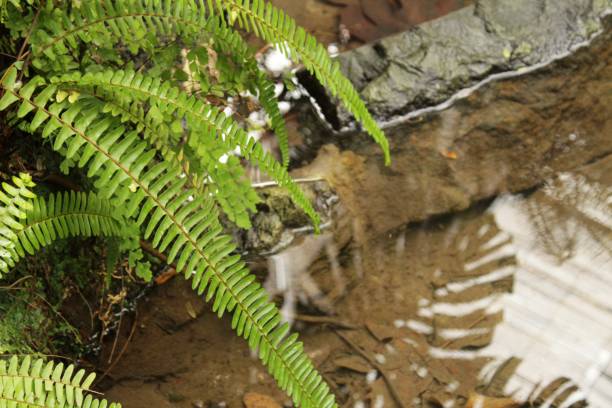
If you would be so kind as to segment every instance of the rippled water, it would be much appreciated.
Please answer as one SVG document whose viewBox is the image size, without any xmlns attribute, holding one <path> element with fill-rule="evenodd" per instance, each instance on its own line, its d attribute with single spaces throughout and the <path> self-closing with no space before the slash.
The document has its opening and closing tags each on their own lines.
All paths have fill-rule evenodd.
<svg viewBox="0 0 612 408">
<path fill-rule="evenodd" d="M 557 382 L 544 406 L 558 398 L 557 406 L 569 406 L 587 397 L 592 406 L 605 407 L 612 404 L 612 274 L 612 191 L 610 184 L 612 161 L 608 160 L 594 166 L 592 174 L 569 172 L 558 174 L 530 195 L 502 195 L 485 207 L 433 223 L 409 227 L 391 234 L 386 242 L 362 242 L 344 255 L 348 260 L 339 260 L 338 247 L 331 233 L 306 238 L 299 244 L 269 258 L 271 274 L 267 285 L 273 294 L 284 293 L 283 311 L 288 320 L 300 319 L 299 302 L 326 314 L 351 315 L 351 322 L 361 321 L 368 327 L 369 320 L 393 322 L 388 329 L 390 338 L 403 337 L 405 343 L 416 348 L 426 345 L 428 356 L 458 367 L 470 367 L 475 378 L 467 379 L 458 374 L 453 380 L 473 383 L 474 390 L 485 387 L 494 377 L 499 384 L 496 392 L 514 396 L 519 401 L 525 401 L 562 376 L 569 380 Z M 391 359 L 409 368 L 412 364 L 409 352 L 402 356 L 393 351 L 377 354 L 375 344 L 371 353 L 383 360 Z M 350 291 L 355 278 L 363 291 L 383 292 L 383 304 L 370 305 L 369 300 L 378 301 L 380 295 L 367 299 Z M 319 287 L 311 265 L 322 256 L 328 261 L 323 267 L 326 283 Z M 448 392 L 449 382 L 442 403 L 446 406 L 465 397 L 465 393 Z M 428 376 L 426 363 L 414 370 L 418 376 Z M 361 306 L 357 316 L 352 309 L 357 301 Z M 408 302 L 395 304 L 393 300 L 408 297 Z M 410 267 L 401 262 L 412 262 L 418 265 Z M 376 270 L 385 270 L 382 276 L 376 276 Z M 502 368 L 510 366 L 514 369 L 504 373 Z M 387 286 L 396 279 L 405 281 Z M 419 279 L 413 286 L 410 279 Z M 355 301 L 345 297 L 358 296 Z"/>
</svg>

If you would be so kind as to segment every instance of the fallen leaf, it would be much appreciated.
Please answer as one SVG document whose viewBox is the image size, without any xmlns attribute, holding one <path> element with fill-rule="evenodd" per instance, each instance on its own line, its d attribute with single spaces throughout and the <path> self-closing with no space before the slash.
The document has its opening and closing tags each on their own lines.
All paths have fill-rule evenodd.
<svg viewBox="0 0 612 408">
<path fill-rule="evenodd" d="M 245 394 L 243 398 L 243 402 L 246 408 L 282 408 L 280 404 L 275 401 L 272 397 L 262 394 L 254 392 L 250 392 Z"/>
<path fill-rule="evenodd" d="M 447 158 L 452 160 L 456 160 L 458 159 L 458 155 L 457 152 L 451 151 L 446 151 L 442 152 L 442 155 Z"/>
<path fill-rule="evenodd" d="M 175 268 L 168 268 L 154 279 L 155 283 L 158 285 L 162 285 L 169 281 L 172 278 L 178 274 Z"/>
<path fill-rule="evenodd" d="M 394 337 L 396 333 L 396 329 L 391 325 L 384 325 L 371 321 L 366 321 L 366 327 L 371 334 L 380 342 L 388 342 Z"/>
</svg>

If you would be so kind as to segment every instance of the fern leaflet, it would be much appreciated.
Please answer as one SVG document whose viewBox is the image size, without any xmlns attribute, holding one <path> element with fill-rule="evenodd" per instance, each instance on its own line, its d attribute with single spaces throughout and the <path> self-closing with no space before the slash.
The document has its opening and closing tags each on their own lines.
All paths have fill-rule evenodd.
<svg viewBox="0 0 612 408">
<path fill-rule="evenodd" d="M 18 239 L 18 233 L 24 229 L 24 221 L 26 217 L 26 211 L 33 209 L 30 200 L 36 196 L 29 190 L 35 185 L 28 174 L 23 173 L 18 177 L 12 177 L 13 185 L 6 183 L 2 183 L 2 190 L 0 190 L 0 275 L 14 265 L 13 255 L 15 248 L 15 243 Z"/>
<path fill-rule="evenodd" d="M 16 232 L 16 238 L 13 242 L 14 246 L 9 250 L 10 258 L 6 260 L 8 265 L 11 266 L 27 254 L 34 255 L 40 248 L 52 244 L 55 240 L 78 236 L 118 236 L 122 234 L 122 221 L 116 210 L 112 208 L 109 201 L 100 199 L 93 193 L 71 192 L 51 194 L 48 198 L 37 197 L 32 202 L 32 208 L 26 211 L 25 221 L 22 229 Z"/>
</svg>

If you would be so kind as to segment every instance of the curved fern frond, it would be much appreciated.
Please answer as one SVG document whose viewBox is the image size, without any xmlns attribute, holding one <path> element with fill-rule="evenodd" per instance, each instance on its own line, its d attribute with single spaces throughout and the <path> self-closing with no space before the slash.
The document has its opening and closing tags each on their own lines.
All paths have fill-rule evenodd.
<svg viewBox="0 0 612 408">
<path fill-rule="evenodd" d="M 122 230 L 120 218 L 107 200 L 101 200 L 92 193 L 69 192 L 52 194 L 46 199 L 35 196 L 29 189 L 35 186 L 29 175 L 23 174 L 13 178 L 14 186 L 4 182 L 0 193 L 0 278 L 22 258 L 27 254 L 32 255 L 42 247 L 49 246 L 54 240 L 77 236 L 101 236 L 120 235 Z"/>
<path fill-rule="evenodd" d="M 101 88 L 88 94 L 104 103 L 101 110 L 119 118 L 124 123 L 131 123 L 143 137 L 147 141 L 158 149 L 166 160 L 174 161 L 180 165 L 187 179 L 187 184 L 202 193 L 208 193 L 212 195 L 232 222 L 242 228 L 251 228 L 249 211 L 254 212 L 260 199 L 246 176 L 244 168 L 238 159 L 232 155 L 227 155 L 226 147 L 219 148 L 218 144 L 205 146 L 204 157 L 199 157 L 193 149 L 187 146 L 172 145 L 169 141 L 172 131 L 166 120 L 161 121 L 139 102 L 133 102 L 116 97 Z M 206 163 L 204 167 L 194 164 L 202 161 Z M 81 89 L 81 97 L 85 96 L 87 90 Z M 224 156 L 228 159 L 224 164 L 220 161 Z M 171 118 L 174 124 L 176 119 Z"/>
<path fill-rule="evenodd" d="M 250 347 L 259 351 L 259 357 L 282 389 L 288 393 L 297 405 L 309 408 L 336 407 L 334 396 L 304 351 L 295 334 L 288 336 L 289 326 L 283 323 L 278 308 L 269 301 L 266 291 L 249 271 L 239 255 L 233 255 L 235 248 L 231 238 L 222 234 L 212 198 L 185 187 L 180 166 L 166 161 L 159 163 L 155 160 L 156 152 L 137 136 L 137 132 L 128 132 L 117 119 L 100 113 L 99 109 L 86 101 L 56 102 L 51 100 L 57 89 L 57 85 L 43 86 L 40 80 L 32 80 L 20 89 L 15 84 L 15 74 L 9 73 L 1 83 L 6 93 L 0 100 L 0 110 L 18 102 L 17 116 L 21 118 L 31 112 L 35 114 L 29 123 L 33 131 L 42 126 L 42 136 L 52 139 L 54 148 L 81 165 L 88 167 L 90 176 L 98 175 L 95 183 L 102 197 L 110 197 L 114 207 L 125 209 L 125 215 L 134 218 L 144 231 L 145 238 L 151 237 L 152 246 L 168 254 L 168 262 L 176 261 L 177 269 L 183 271 L 187 279 L 191 279 L 193 288 L 213 303 L 212 308 L 219 316 L 232 312 L 232 327 L 248 341 Z M 257 149 L 251 145 L 247 151 L 254 155 Z M 234 128 L 217 127 L 227 131 L 235 132 Z"/>
<path fill-rule="evenodd" d="M 35 186 L 28 174 L 23 173 L 18 176 L 12 178 L 14 185 L 3 183 L 0 192 L 0 275 L 14 265 L 13 254 L 15 247 L 15 243 L 18 239 L 18 233 L 23 230 L 26 216 L 26 212 L 32 209 L 31 199 L 36 196 L 29 189 Z"/>
<path fill-rule="evenodd" d="M 76 370 L 75 365 L 66 365 L 50 361 L 46 363 L 41 359 L 32 360 L 30 356 L 20 358 L 14 356 L 8 361 L 0 358 L 0 406 L 4 407 L 35 408 L 54 408 L 58 407 L 73 408 L 121 408 L 120 404 L 94 398 L 90 391 L 90 387 L 96 377 L 94 373 L 87 375 L 84 369 Z"/>
<path fill-rule="evenodd" d="M 65 66 L 74 66 L 76 61 L 67 62 L 73 57 L 69 49 L 76 47 L 79 39 L 92 44 L 112 44 L 129 39 L 131 44 L 136 44 L 145 39 L 144 33 L 154 36 L 183 35 L 182 40 L 189 39 L 195 41 L 205 35 L 222 44 L 222 49 L 232 55 L 233 59 L 253 78 L 250 83 L 262 106 L 269 116 L 271 127 L 278 139 L 283 165 L 287 167 L 289 160 L 288 136 L 285 123 L 274 94 L 274 85 L 257 66 L 252 50 L 240 35 L 225 25 L 220 18 L 205 15 L 205 6 L 200 2 L 191 4 L 168 1 L 166 6 L 135 1 L 118 0 L 113 2 L 86 3 L 72 10 L 69 18 L 40 19 L 49 22 L 41 29 L 37 30 L 33 39 L 34 64 L 45 69 L 65 71 Z M 235 165 L 230 173 L 217 160 L 228 152 L 211 148 L 210 144 L 206 149 L 215 158 L 203 157 L 202 161 L 214 167 L 206 169 L 208 174 L 199 174 L 201 180 L 210 177 L 215 185 L 212 191 L 219 191 L 219 202 L 231 221 L 244 228 L 250 227 L 249 211 L 254 211 L 258 198 L 243 175 L 237 179 L 228 176 L 244 172 Z M 177 137 L 176 129 L 180 129 L 180 125 L 171 128 L 168 123 L 179 123 L 173 119 L 167 122 L 157 119 L 154 124 L 156 131 L 148 134 L 162 152 L 167 153 L 169 149 L 169 141 Z M 118 98 L 122 108 L 134 113 L 142 111 L 140 105 L 128 106 Z M 199 149 L 190 149 L 196 155 L 205 149 L 201 144 Z"/>
<path fill-rule="evenodd" d="M 297 184 L 293 182 L 286 169 L 249 136 L 236 122 L 214 106 L 207 104 L 193 96 L 189 96 L 165 82 L 133 71 L 107 71 L 82 75 L 78 73 L 67 74 L 51 81 L 58 85 L 67 84 L 79 87 L 99 87 L 106 92 L 115 90 L 118 99 L 137 101 L 146 100 L 166 117 L 184 118 L 190 133 L 187 143 L 202 160 L 201 165 L 212 175 L 218 165 L 219 155 L 215 157 L 214 152 L 222 154 L 240 149 L 240 154 L 257 166 L 288 191 L 296 204 L 303 209 L 317 227 L 319 223 L 318 215 Z M 217 150 L 219 145 L 223 147 L 222 151 Z"/>
<path fill-rule="evenodd" d="M 122 232 L 121 216 L 117 214 L 117 209 L 113 209 L 109 201 L 98 198 L 95 193 L 70 192 L 52 194 L 47 198 L 37 197 L 32 202 L 32 208 L 26 211 L 26 215 L 22 229 L 16 232 L 16 238 L 13 242 L 14 246 L 9 252 L 11 257 L 6 262 L 11 266 L 27 254 L 33 255 L 41 248 L 52 244 L 55 240 L 78 236 L 86 237 L 95 236 L 119 236 Z"/>
<path fill-rule="evenodd" d="M 250 31 L 264 40 L 277 45 L 289 58 L 295 57 L 302 61 L 306 69 L 316 77 L 320 83 L 341 100 L 349 112 L 353 114 L 366 130 L 381 147 L 384 153 L 386 163 L 390 164 L 390 155 L 388 142 L 383 132 L 378 126 L 368 111 L 364 103 L 350 81 L 342 74 L 339 63 L 331 59 L 326 50 L 313 36 L 309 34 L 301 27 L 297 25 L 294 19 L 264 0 L 207 0 L 208 13 L 222 15 L 228 11 L 232 23 L 236 20 L 240 28 Z"/>
<path fill-rule="evenodd" d="M 180 36 L 195 39 L 207 33 L 216 39 L 224 42 L 225 48 L 243 57 L 244 61 L 254 62 L 253 55 L 240 35 L 223 24 L 225 10 L 245 28 L 260 36 L 266 41 L 280 45 L 288 57 L 297 56 L 309 71 L 315 75 L 333 94 L 341 99 L 346 107 L 363 125 L 365 129 L 383 149 L 386 163 L 390 161 L 388 142 L 350 82 L 341 72 L 338 63 L 331 60 L 324 47 L 297 25 L 291 17 L 262 0 L 197 0 L 187 1 L 175 0 L 159 1 L 129 0 L 116 0 L 101 2 L 84 2 L 78 7 L 73 7 L 69 18 L 52 10 L 41 18 L 46 24 L 35 32 L 32 38 L 33 65 L 46 71 L 63 72 L 78 65 L 70 53 L 71 49 L 77 55 L 79 40 L 89 44 L 111 46 L 129 37 L 133 53 L 150 45 L 150 38 Z M 255 83 L 263 107 L 269 115 L 272 127 L 279 140 L 283 164 L 287 164 L 289 159 L 286 127 L 266 77 L 258 74 Z M 256 63 L 244 66 L 253 72 L 258 69 Z"/>
</svg>

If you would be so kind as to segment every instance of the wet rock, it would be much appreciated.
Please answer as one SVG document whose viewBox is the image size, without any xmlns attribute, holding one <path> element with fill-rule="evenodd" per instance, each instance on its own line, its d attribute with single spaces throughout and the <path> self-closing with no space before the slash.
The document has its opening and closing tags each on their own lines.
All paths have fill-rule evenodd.
<svg viewBox="0 0 612 408">
<path fill-rule="evenodd" d="M 252 216 L 252 228 L 247 231 L 238 230 L 230 226 L 242 250 L 248 251 L 255 254 L 276 252 L 288 246 L 295 238 L 304 233 L 310 233 L 313 229 L 310 219 L 293 201 L 285 189 L 278 187 L 268 187 L 258 191 L 261 201 L 258 205 L 258 212 Z M 337 199 L 336 194 L 325 180 L 314 181 L 308 180 L 308 182 L 301 182 L 300 186 L 321 218 L 321 224 L 325 225 L 331 218 Z"/>
<path fill-rule="evenodd" d="M 612 153 L 610 138 L 612 133 L 612 14 L 604 18 L 602 32 L 588 46 L 576 50 L 573 54 L 524 75 L 492 81 L 443 110 L 430 112 L 387 128 L 392 152 L 392 165 L 385 168 L 380 150 L 363 134 L 331 135 L 324 127 L 315 127 L 313 118 L 302 122 L 310 127 L 310 134 L 321 134 L 323 139 L 334 144 L 323 146 L 313 164 L 300 170 L 302 175 L 324 174 L 352 215 L 368 230 L 382 233 L 407 223 L 466 209 L 475 202 L 493 197 L 505 192 L 519 192 L 535 187 L 557 172 L 571 170 Z M 442 19 L 452 25 L 452 17 Z M 392 93 L 386 100 L 396 100 Z M 469 36 L 464 36 L 468 48 Z"/>
<path fill-rule="evenodd" d="M 281 408 L 281 405 L 275 401 L 272 397 L 263 394 L 252 392 L 245 394 L 243 401 L 246 408 Z"/>
<path fill-rule="evenodd" d="M 256 214 L 252 224 L 253 228 L 247 232 L 247 237 L 248 243 L 250 248 L 271 249 L 274 245 L 280 241 L 283 231 L 283 224 L 278 214 L 274 212 L 269 213 L 260 213 Z"/>
<path fill-rule="evenodd" d="M 493 73 L 517 70 L 549 61 L 592 37 L 602 26 L 600 17 L 612 4 L 609 0 L 478 0 L 475 5 L 458 11 L 440 19 L 425 23 L 412 30 L 392 36 L 340 56 L 340 61 L 347 75 L 360 91 L 368 106 L 379 119 L 385 121 L 419 108 L 439 104 L 461 89 L 469 87 Z M 341 112 L 334 112 L 342 118 L 342 124 L 348 124 L 347 116 Z"/>
</svg>

